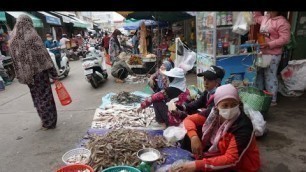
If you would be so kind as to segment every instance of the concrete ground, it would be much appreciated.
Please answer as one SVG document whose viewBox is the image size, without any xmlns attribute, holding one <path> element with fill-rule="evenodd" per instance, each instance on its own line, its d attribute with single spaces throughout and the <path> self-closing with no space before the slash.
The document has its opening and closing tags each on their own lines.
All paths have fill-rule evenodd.
<svg viewBox="0 0 306 172">
<path fill-rule="evenodd" d="M 67 106 L 61 106 L 55 93 L 54 96 L 56 101 L 58 112 L 58 123 L 56 129 L 45 131 L 39 130 L 40 126 L 40 120 L 35 109 L 27 86 L 19 84 L 16 80 L 2 92 L 0 92 L 0 150 L 1 154 L 0 159 L 0 172 L 5 172 L 9 171 L 16 172 L 21 170 L 25 172 L 49 172 L 54 171 L 63 164 L 61 158 L 66 151 L 74 148 L 90 127 L 95 110 L 101 103 L 101 97 L 110 92 L 130 91 L 143 90 L 145 84 L 115 84 L 111 75 L 109 80 L 97 89 L 93 89 L 89 83 L 84 79 L 81 61 L 71 62 L 71 72 L 68 77 L 62 81 L 71 95 L 73 102 Z M 268 127 L 270 131 L 266 137 L 257 141 L 260 147 L 262 162 L 262 171 L 267 172 L 284 172 L 291 171 L 293 172 L 306 170 L 306 125 L 304 124 L 306 120 L 306 108 L 305 106 L 306 96 L 298 98 L 288 98 L 280 97 L 279 105 L 270 109 L 270 113 L 267 117 Z M 196 84 L 196 78 L 194 74 L 188 74 L 187 80 L 188 84 Z"/>
</svg>

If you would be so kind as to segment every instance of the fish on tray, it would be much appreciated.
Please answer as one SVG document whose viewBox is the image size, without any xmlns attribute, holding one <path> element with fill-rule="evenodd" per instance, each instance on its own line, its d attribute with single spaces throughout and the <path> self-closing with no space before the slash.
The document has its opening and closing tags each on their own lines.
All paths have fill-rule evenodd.
<svg viewBox="0 0 306 172">
<path fill-rule="evenodd" d="M 121 105 L 110 105 L 104 109 L 97 109 L 95 115 L 93 119 L 92 128 L 100 129 L 101 128 L 110 129 L 119 128 L 140 127 L 147 127 L 153 122 L 155 118 L 155 114 L 153 109 L 149 108 L 145 109 L 142 113 L 137 113 L 136 111 L 136 107 L 125 107 Z"/>
</svg>

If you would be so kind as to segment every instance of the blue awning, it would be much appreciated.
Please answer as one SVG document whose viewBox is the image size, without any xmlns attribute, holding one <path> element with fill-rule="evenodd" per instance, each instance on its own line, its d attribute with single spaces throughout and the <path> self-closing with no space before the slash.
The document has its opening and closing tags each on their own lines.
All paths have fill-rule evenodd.
<svg viewBox="0 0 306 172">
<path fill-rule="evenodd" d="M 17 19 L 21 14 L 29 15 L 28 16 L 32 19 L 34 27 L 43 27 L 43 25 L 42 21 L 38 18 L 28 13 L 20 11 L 7 11 L 5 12 Z"/>
<path fill-rule="evenodd" d="M 0 21 L 6 21 L 5 11 L 4 13 L 4 11 L 0 11 Z"/>
<path fill-rule="evenodd" d="M 59 18 L 48 13 L 43 11 L 38 11 L 39 13 L 44 15 L 46 18 L 46 22 L 50 24 L 57 25 L 61 25 L 61 21 L 60 18 Z"/>
</svg>

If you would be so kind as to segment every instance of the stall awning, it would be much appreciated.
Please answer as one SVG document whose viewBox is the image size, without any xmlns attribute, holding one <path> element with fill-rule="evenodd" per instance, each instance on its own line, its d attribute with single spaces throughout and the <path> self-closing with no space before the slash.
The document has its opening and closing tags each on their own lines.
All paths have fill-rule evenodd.
<svg viewBox="0 0 306 172">
<path fill-rule="evenodd" d="M 75 20 L 74 25 L 74 27 L 85 28 L 91 27 L 90 24 L 84 21 L 72 16 L 68 16 L 71 18 Z"/>
<path fill-rule="evenodd" d="M 38 11 L 38 13 L 43 14 L 46 18 L 46 22 L 50 24 L 57 25 L 61 25 L 61 21 L 60 18 L 59 18 L 48 13 L 43 11 Z"/>
<path fill-rule="evenodd" d="M 74 23 L 72 21 L 74 20 L 69 17 L 59 13 L 51 11 L 53 12 L 51 13 L 53 13 L 61 17 L 64 23 Z"/>
<path fill-rule="evenodd" d="M 0 21 L 6 21 L 5 11 L 4 13 L 4 11 L 0 11 Z"/>
<path fill-rule="evenodd" d="M 195 17 L 184 11 L 181 12 L 177 11 L 166 12 L 162 11 L 140 11 L 138 12 L 132 12 L 127 14 L 126 19 L 143 19 L 159 21 L 170 22 L 175 22 L 184 20 L 189 19 Z"/>
<path fill-rule="evenodd" d="M 30 16 L 33 22 L 34 27 L 43 27 L 43 25 L 42 21 L 38 18 L 28 13 L 19 11 L 7 11 L 5 12 L 17 19 L 21 14 L 24 14 Z"/>
<path fill-rule="evenodd" d="M 61 16 L 64 23 L 72 23 L 73 25 L 73 27 L 86 28 L 88 27 L 87 23 L 75 17 L 71 16 L 67 16 L 57 12 L 52 11 L 52 13 L 57 14 L 55 15 Z"/>
</svg>

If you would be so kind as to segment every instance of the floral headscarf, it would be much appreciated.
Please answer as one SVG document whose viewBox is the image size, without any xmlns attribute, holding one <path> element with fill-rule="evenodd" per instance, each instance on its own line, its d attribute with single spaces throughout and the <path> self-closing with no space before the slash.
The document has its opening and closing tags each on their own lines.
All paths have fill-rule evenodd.
<svg viewBox="0 0 306 172">
<path fill-rule="evenodd" d="M 12 58 L 15 69 L 16 74 L 18 79 L 20 83 L 25 84 L 33 84 L 34 82 L 33 76 L 43 71 L 54 67 L 53 63 L 49 54 L 41 38 L 37 33 L 33 25 L 32 19 L 27 15 L 20 15 L 17 19 L 17 21 L 12 32 L 10 36 L 11 38 L 9 41 L 10 54 Z"/>
</svg>

